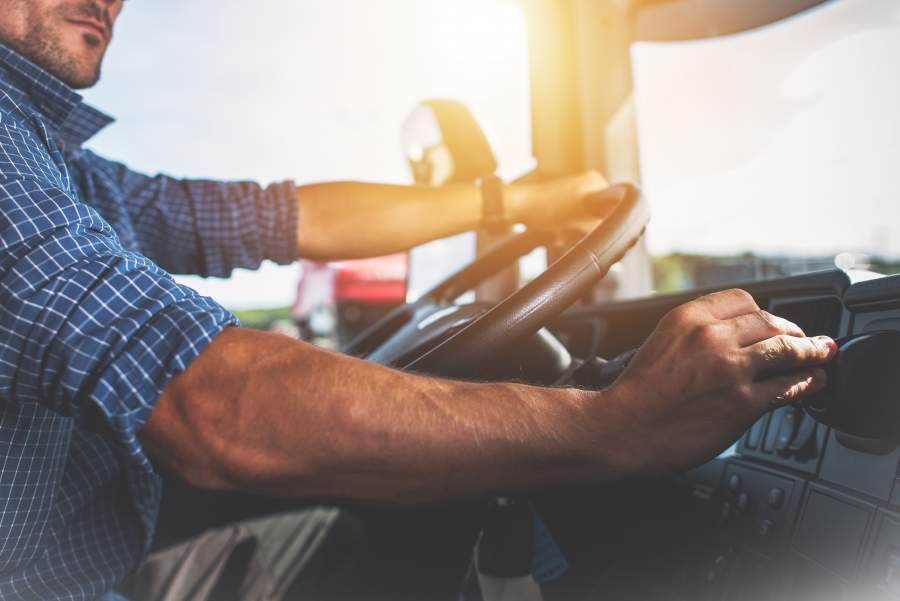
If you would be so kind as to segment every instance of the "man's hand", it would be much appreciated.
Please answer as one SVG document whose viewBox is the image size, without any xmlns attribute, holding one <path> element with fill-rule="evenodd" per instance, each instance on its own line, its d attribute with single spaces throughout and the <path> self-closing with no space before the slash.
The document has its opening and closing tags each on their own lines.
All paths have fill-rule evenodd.
<svg viewBox="0 0 900 601">
<path fill-rule="evenodd" d="M 749 294 L 741 290 L 729 290 L 706 296 L 677 308 L 664 317 L 617 382 L 608 390 L 607 405 L 599 409 L 606 420 L 613 416 L 625 427 L 622 442 L 628 455 L 626 472 L 643 474 L 668 472 L 702 463 L 725 449 L 768 409 L 797 401 L 801 397 L 818 390 L 825 384 L 826 376 L 820 366 L 831 358 L 836 349 L 835 343 L 828 337 L 807 338 L 798 326 L 760 309 Z"/>
<path fill-rule="evenodd" d="M 586 198 L 609 188 L 609 184 L 603 176 L 593 170 L 536 183 L 517 184 L 509 186 L 506 196 L 507 208 L 512 219 L 540 229 L 554 229 L 564 227 L 585 231 L 591 229 L 603 215 L 601 207 L 587 207 Z M 618 197 L 610 197 L 610 210 L 614 207 Z"/>
</svg>

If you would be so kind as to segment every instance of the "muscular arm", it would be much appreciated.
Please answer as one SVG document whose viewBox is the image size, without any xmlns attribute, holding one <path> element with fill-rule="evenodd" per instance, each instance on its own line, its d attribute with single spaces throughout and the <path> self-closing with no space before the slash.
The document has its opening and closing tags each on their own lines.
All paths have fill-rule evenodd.
<svg viewBox="0 0 900 601">
<path fill-rule="evenodd" d="M 170 381 L 140 436 L 149 452 L 197 486 L 247 490 L 287 496 L 331 496 L 409 502 L 572 481 L 675 470 L 707 460 L 726 448 L 767 409 L 793 400 L 824 385 L 824 371 L 816 368 L 835 351 L 832 340 L 806 338 L 797 326 L 761 311 L 746 292 L 730 291 L 704 297 L 669 312 L 615 385 L 601 392 L 542 388 L 513 384 L 481 384 L 447 381 L 408 374 L 326 351 L 281 336 L 231 328 L 219 335 L 182 374 Z"/>
<path fill-rule="evenodd" d="M 279 335 L 231 328 L 222 333 L 181 376 L 171 382 L 141 434 L 146 447 L 189 481 L 204 487 L 248 490 L 286 496 L 334 496 L 412 502 L 489 490 L 504 490 L 529 485 L 620 473 L 624 467 L 616 464 L 617 432 L 604 426 L 604 448 L 581 439 L 588 405 L 597 403 L 601 393 L 572 390 L 553 390 L 514 384 L 477 384 L 428 378 L 405 373 L 330 352 Z"/>
</svg>

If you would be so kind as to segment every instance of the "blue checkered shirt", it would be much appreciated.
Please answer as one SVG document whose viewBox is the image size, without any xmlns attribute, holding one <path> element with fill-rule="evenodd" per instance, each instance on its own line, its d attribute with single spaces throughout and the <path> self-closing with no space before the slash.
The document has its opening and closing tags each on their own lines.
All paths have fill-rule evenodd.
<svg viewBox="0 0 900 601">
<path fill-rule="evenodd" d="M 236 323 L 234 317 L 215 302 L 174 281 L 168 272 L 223 276 L 236 267 L 256 267 L 264 258 L 287 264 L 296 258 L 296 197 L 293 183 L 276 184 L 264 189 L 251 182 L 227 183 L 145 176 L 81 148 L 84 142 L 112 120 L 83 103 L 81 97 L 53 76 L 0 45 L 0 384 L 0 600 L 100 599 L 139 563 L 151 543 L 161 491 L 160 479 L 136 436 L 168 381 L 184 369 L 224 327 Z"/>
</svg>

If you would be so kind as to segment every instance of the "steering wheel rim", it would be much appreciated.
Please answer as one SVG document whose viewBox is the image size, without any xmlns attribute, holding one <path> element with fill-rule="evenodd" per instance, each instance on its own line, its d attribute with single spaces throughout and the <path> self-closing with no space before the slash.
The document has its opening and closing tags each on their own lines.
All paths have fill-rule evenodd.
<svg viewBox="0 0 900 601">
<path fill-rule="evenodd" d="M 520 339 L 534 334 L 575 302 L 608 273 L 609 269 L 625 255 L 640 239 L 649 221 L 649 207 L 639 188 L 632 184 L 618 184 L 598 194 L 605 196 L 617 190 L 621 198 L 604 220 L 536 278 L 478 317 L 443 342 L 402 366 L 403 369 L 438 374 L 447 377 L 465 377 L 478 372 L 481 367 L 506 351 Z M 435 290 L 454 279 L 450 279 Z"/>
<path fill-rule="evenodd" d="M 341 349 L 343 353 L 354 356 L 367 357 L 393 336 L 421 310 L 449 305 L 462 294 L 472 289 L 483 281 L 513 264 L 515 260 L 538 247 L 550 244 L 554 238 L 554 234 L 547 230 L 530 229 L 511 237 L 488 249 L 485 254 L 448 277 L 424 293 L 415 302 L 398 306 L 376 322 L 364 330 Z"/>
</svg>

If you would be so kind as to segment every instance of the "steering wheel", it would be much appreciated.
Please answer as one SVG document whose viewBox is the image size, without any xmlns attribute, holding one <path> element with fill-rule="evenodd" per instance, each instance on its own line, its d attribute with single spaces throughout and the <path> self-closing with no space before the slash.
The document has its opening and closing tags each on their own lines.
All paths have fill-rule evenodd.
<svg viewBox="0 0 900 601">
<path fill-rule="evenodd" d="M 502 301 L 493 306 L 477 303 L 469 305 L 453 305 L 452 301 L 461 294 L 512 263 L 519 257 L 553 240 L 551 232 L 530 230 L 510 238 L 428 292 L 416 302 L 397 308 L 361 334 L 343 350 L 347 353 L 366 357 L 370 360 L 404 369 L 457 378 L 470 378 L 485 374 L 485 367 L 509 355 L 528 338 L 540 340 L 539 346 L 552 347 L 545 357 L 558 356 L 560 343 L 542 328 L 589 291 L 640 238 L 649 220 L 649 208 L 638 187 L 631 184 L 617 184 L 597 194 L 593 204 L 604 206 L 604 220 L 535 279 Z M 611 202 L 615 203 L 611 211 L 607 208 Z"/>
</svg>

